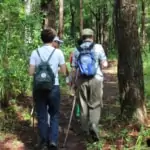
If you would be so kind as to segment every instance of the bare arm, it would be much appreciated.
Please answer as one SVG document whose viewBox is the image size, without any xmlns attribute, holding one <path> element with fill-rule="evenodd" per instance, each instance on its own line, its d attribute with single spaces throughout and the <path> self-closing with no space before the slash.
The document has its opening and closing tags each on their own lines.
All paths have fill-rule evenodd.
<svg viewBox="0 0 150 150">
<path fill-rule="evenodd" d="M 60 71 L 65 77 L 67 72 L 66 65 L 66 64 L 62 64 L 61 66 L 60 64 Z"/>
<path fill-rule="evenodd" d="M 35 51 L 33 51 L 30 57 L 29 67 L 28 71 L 30 76 L 33 76 L 35 72 L 36 60 L 36 55 Z"/>
<path fill-rule="evenodd" d="M 101 60 L 101 67 L 102 69 L 108 67 L 108 61 L 107 60 L 103 60 L 102 62 Z"/>
<path fill-rule="evenodd" d="M 35 71 L 35 66 L 30 64 L 29 69 L 29 75 L 32 76 L 34 75 Z"/>
</svg>

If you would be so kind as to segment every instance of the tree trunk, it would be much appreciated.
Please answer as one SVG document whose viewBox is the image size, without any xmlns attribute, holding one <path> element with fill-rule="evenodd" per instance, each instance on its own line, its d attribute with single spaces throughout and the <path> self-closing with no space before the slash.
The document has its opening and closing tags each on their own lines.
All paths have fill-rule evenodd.
<svg viewBox="0 0 150 150">
<path fill-rule="evenodd" d="M 102 43 L 102 35 L 103 31 L 102 24 L 102 15 L 101 11 L 102 13 L 101 8 L 98 7 L 97 12 L 98 14 L 99 26 L 98 41 L 98 43 Z"/>
<path fill-rule="evenodd" d="M 144 45 L 146 41 L 145 42 L 146 38 L 145 27 L 145 0 L 143 0 L 141 1 L 142 5 L 142 11 L 141 24 L 141 35 L 142 41 L 142 45 Z"/>
<path fill-rule="evenodd" d="M 83 0 L 80 0 L 80 34 L 82 34 L 83 26 Z"/>
<path fill-rule="evenodd" d="M 25 0 L 25 9 L 26 15 L 30 15 L 32 6 L 31 4 L 31 0 Z"/>
<path fill-rule="evenodd" d="M 96 23 L 96 43 L 98 43 L 99 39 L 99 29 L 100 31 L 99 24 L 99 19 L 98 21 L 97 17 L 95 17 Z M 97 16 L 97 15 L 96 14 L 96 16 Z"/>
<path fill-rule="evenodd" d="M 101 38 L 102 40 L 101 36 L 103 31 L 102 30 L 102 23 L 101 18 L 102 20 L 101 15 L 102 17 L 101 13 L 101 9 L 99 7 L 95 10 L 97 10 L 95 14 L 96 26 L 96 41 L 97 43 L 101 43 Z"/>
<path fill-rule="evenodd" d="M 120 96 L 121 110 L 121 114 L 125 116 L 126 118 L 130 119 L 135 115 L 137 119 L 143 123 L 144 123 L 146 117 L 147 117 L 145 105 L 144 100 L 144 89 L 143 72 L 143 68 L 141 55 L 139 38 L 138 34 L 137 17 L 137 0 L 115 0 L 116 4 L 115 11 L 116 20 L 115 21 L 116 37 L 118 49 L 118 72 L 119 88 Z"/>
<path fill-rule="evenodd" d="M 55 5 L 55 0 L 50 0 L 46 1 L 42 0 L 41 3 L 41 8 L 45 15 L 43 19 L 43 28 L 45 29 L 51 27 L 55 29 L 56 27 L 56 12 L 55 14 L 56 10 Z"/>
<path fill-rule="evenodd" d="M 31 33 L 30 29 L 31 30 L 30 28 L 25 26 L 25 40 L 24 40 L 26 44 L 27 44 L 32 42 Z M 26 0 L 25 3 L 25 10 L 26 16 L 30 15 L 32 7 L 32 1 L 30 0 Z"/>
<path fill-rule="evenodd" d="M 103 9 L 103 45 L 106 55 L 108 54 L 108 45 L 109 41 L 108 43 L 109 38 L 108 25 L 109 16 L 108 13 L 107 5 L 106 3 Z"/>
<path fill-rule="evenodd" d="M 74 40 L 75 36 L 75 9 L 73 5 L 72 1 L 70 1 L 70 7 L 71 19 L 71 23 L 70 30 L 71 36 Z"/>
<path fill-rule="evenodd" d="M 58 34 L 61 39 L 63 36 L 63 26 L 64 28 L 63 24 L 63 20 L 64 6 L 64 1 L 63 0 L 59 0 L 59 29 Z"/>
<path fill-rule="evenodd" d="M 98 43 L 99 39 L 99 24 L 100 18 L 98 17 L 98 13 L 94 11 L 96 9 L 93 10 L 91 6 L 89 4 L 89 8 L 91 13 L 92 23 L 91 21 L 92 25 L 91 28 L 92 26 L 92 28 L 95 32 L 95 42 Z"/>
</svg>

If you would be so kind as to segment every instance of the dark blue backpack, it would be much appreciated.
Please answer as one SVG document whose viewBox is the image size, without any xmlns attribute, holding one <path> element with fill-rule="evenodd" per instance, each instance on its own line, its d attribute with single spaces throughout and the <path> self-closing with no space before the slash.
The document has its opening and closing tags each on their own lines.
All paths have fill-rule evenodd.
<svg viewBox="0 0 150 150">
<path fill-rule="evenodd" d="M 94 51 L 92 51 L 94 46 L 94 43 L 92 43 L 87 47 L 81 47 L 77 48 L 79 52 L 79 57 L 78 55 L 77 63 L 80 73 L 81 76 L 91 77 L 95 76 L 97 69 L 95 64 L 96 62 L 95 58 Z"/>
<path fill-rule="evenodd" d="M 55 81 L 55 76 L 50 65 L 49 66 L 49 62 L 55 50 L 56 49 L 54 49 L 48 58 L 48 60 L 47 61 L 43 61 L 38 50 L 37 49 L 37 53 L 40 59 L 41 59 L 41 63 L 36 67 L 36 71 L 34 75 L 34 88 L 35 92 L 37 90 L 49 90 L 49 91 L 53 88 Z"/>
</svg>

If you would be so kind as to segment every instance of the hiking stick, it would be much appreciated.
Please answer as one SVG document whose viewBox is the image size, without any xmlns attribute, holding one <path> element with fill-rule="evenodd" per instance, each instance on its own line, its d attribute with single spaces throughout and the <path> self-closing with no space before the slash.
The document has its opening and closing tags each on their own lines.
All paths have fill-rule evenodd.
<svg viewBox="0 0 150 150">
<path fill-rule="evenodd" d="M 34 131 L 34 116 L 35 106 L 33 105 L 32 109 L 30 115 L 31 113 L 32 121 L 32 125 Z"/>
<path fill-rule="evenodd" d="M 76 96 L 74 92 L 74 97 L 72 107 L 71 114 L 69 120 L 69 122 L 66 134 L 65 139 L 63 145 L 64 148 L 66 145 L 67 140 L 69 131 L 71 124 L 72 119 L 74 112 L 76 101 Z M 75 78 L 74 83 L 76 83 L 78 75 L 78 69 L 75 75 Z"/>
<path fill-rule="evenodd" d="M 64 148 L 66 146 L 66 142 L 68 137 L 69 130 L 70 128 L 73 115 L 76 102 L 76 96 L 74 94 L 74 97 L 72 107 L 71 114 L 69 120 L 69 122 L 66 134 L 65 139 L 63 145 Z"/>
</svg>

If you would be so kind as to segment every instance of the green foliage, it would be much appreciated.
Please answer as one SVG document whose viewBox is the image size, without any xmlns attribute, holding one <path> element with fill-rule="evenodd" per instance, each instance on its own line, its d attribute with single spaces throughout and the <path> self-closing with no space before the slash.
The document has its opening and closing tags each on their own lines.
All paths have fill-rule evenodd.
<svg viewBox="0 0 150 150">
<path fill-rule="evenodd" d="M 0 3 L 0 44 L 1 42 L 0 49 L 1 54 L 0 57 L 0 81 L 1 79 L 0 88 L 0 98 L 1 102 L 3 100 L 8 101 L 11 96 L 16 96 L 23 93 L 26 93 L 30 86 L 31 82 L 31 81 L 28 75 L 28 70 L 29 57 L 31 52 L 34 48 L 38 46 L 39 42 L 39 34 L 41 23 L 41 18 L 38 11 L 36 10 L 40 7 L 36 5 L 38 4 L 33 5 L 33 10 L 28 16 L 26 13 L 25 9 L 25 5 L 22 1 L 18 0 L 8 1 L 10 0 L 6 0 Z"/>
<path fill-rule="evenodd" d="M 18 99 L 11 99 L 21 94 L 25 94 L 31 92 L 31 83 L 32 79 L 28 75 L 28 69 L 29 57 L 33 49 L 37 48 L 40 44 L 40 34 L 42 19 L 40 12 L 40 0 L 32 0 L 32 8 L 31 12 L 27 15 L 25 8 L 25 2 L 18 0 L 1 0 L 0 3 L 0 70 L 0 102 L 8 101 L 14 106 L 6 108 L 7 109 L 0 113 L 0 131 L 7 132 L 11 132 L 15 131 L 17 121 L 19 126 L 18 116 L 17 112 L 21 112 L 22 119 L 29 121 L 31 116 L 28 109 L 24 109 L 16 105 Z M 104 7 L 107 7 L 108 20 L 106 24 L 108 26 L 109 34 L 109 40 L 108 45 L 109 49 L 108 54 L 108 58 L 112 59 L 116 58 L 117 54 L 115 49 L 113 25 L 113 4 L 114 0 L 108 0 L 110 1 L 102 0 L 84 0 L 83 3 L 83 11 L 84 27 L 93 28 L 96 33 L 96 18 L 102 26 L 103 25 L 104 17 L 103 15 Z M 140 132 L 138 137 L 133 138 L 128 136 L 130 130 L 123 127 L 120 129 L 120 125 L 114 128 L 113 125 L 116 120 L 116 115 L 110 112 L 106 118 L 105 117 L 106 126 L 104 125 L 101 129 L 102 132 L 105 131 L 107 132 L 107 136 L 101 138 L 99 142 L 91 144 L 87 143 L 88 150 L 102 149 L 106 142 L 109 141 L 112 149 L 115 149 L 114 146 L 117 138 L 122 138 L 125 142 L 124 149 L 128 149 L 128 148 L 131 143 L 134 144 L 134 149 L 142 149 L 144 142 L 144 138 L 150 136 L 150 130 L 142 128 Z M 79 5 L 81 1 L 73 0 L 65 0 L 64 3 L 64 38 L 63 36 L 64 43 L 61 48 L 64 53 L 67 63 L 68 68 L 70 69 L 69 61 L 69 57 L 70 53 L 74 50 L 76 42 L 76 38 L 79 38 L 80 20 L 79 13 L 80 9 Z M 150 53 L 150 45 L 147 44 L 143 50 L 147 55 L 143 54 L 144 66 L 145 88 L 145 95 L 148 100 L 150 97 Z M 150 33 L 149 16 L 148 7 L 149 1 L 145 1 L 147 5 L 146 8 L 146 27 L 147 39 L 150 39 Z M 64 77 L 60 75 L 60 84 L 62 89 L 62 93 L 66 94 L 69 87 L 66 86 L 65 79 Z M 74 16 L 74 22 L 75 34 L 73 38 L 71 35 L 71 5 Z M 141 23 L 141 1 L 138 1 L 138 23 L 140 29 Z M 95 17 L 95 14 L 98 15 L 99 19 Z M 58 10 L 58 0 L 56 4 Z M 57 10 L 57 20 L 59 15 Z M 148 107 L 150 107 L 150 102 L 148 102 Z M 47 0 L 43 0 L 44 4 Z M 58 28 L 58 20 L 57 23 Z M 106 129 L 107 125 L 108 129 Z M 20 111 L 25 110 L 22 112 Z"/>
<path fill-rule="evenodd" d="M 104 144 L 102 139 L 102 141 L 97 143 L 96 142 L 92 144 L 87 144 L 87 150 L 101 150 Z"/>
<path fill-rule="evenodd" d="M 23 126 L 19 123 L 22 121 L 23 121 L 29 124 L 30 126 L 31 117 L 29 109 L 24 107 L 25 106 L 21 106 L 17 105 L 16 101 L 18 100 L 13 99 L 9 101 L 12 103 L 10 104 L 12 105 L 6 108 L 1 112 L 0 113 L 0 129 L 1 133 L 11 133 L 15 132 L 17 128 Z"/>
<path fill-rule="evenodd" d="M 143 58 L 144 62 L 143 60 L 144 72 L 144 78 L 145 92 L 146 98 L 148 98 L 149 100 L 150 96 L 150 68 L 149 70 L 150 66 L 150 60 L 149 62 L 150 58 L 150 53 L 145 54 L 147 55 L 143 55 Z"/>
</svg>

